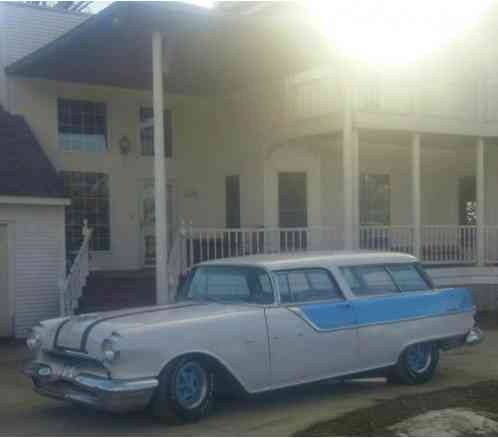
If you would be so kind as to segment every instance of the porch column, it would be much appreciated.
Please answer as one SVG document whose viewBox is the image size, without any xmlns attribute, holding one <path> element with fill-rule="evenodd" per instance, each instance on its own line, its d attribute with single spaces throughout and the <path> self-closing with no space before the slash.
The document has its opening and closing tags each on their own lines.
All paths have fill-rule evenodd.
<svg viewBox="0 0 498 438">
<path fill-rule="evenodd" d="M 412 208 L 413 240 L 413 246 L 414 254 L 417 258 L 421 257 L 422 234 L 421 225 L 421 135 L 418 133 L 414 133 L 412 137 L 412 145 L 411 149 L 412 161 Z"/>
<path fill-rule="evenodd" d="M 153 76 L 153 97 L 154 127 L 154 178 L 155 200 L 155 229 L 156 251 L 156 305 L 167 304 L 169 300 L 168 281 L 167 250 L 167 231 L 166 174 L 164 146 L 164 131 L 163 110 L 164 106 L 163 97 L 163 59 L 162 36 L 160 32 L 154 32 L 152 38 Z"/>
<path fill-rule="evenodd" d="M 483 138 L 479 137 L 477 140 L 476 179 L 476 212 L 477 234 L 477 259 L 478 265 L 484 265 L 485 261 L 485 160 L 485 144 Z"/>
<path fill-rule="evenodd" d="M 345 99 L 345 104 L 343 124 L 342 152 L 343 162 L 343 180 L 344 202 L 344 248 L 348 250 L 353 250 L 358 249 L 359 245 L 359 146 L 358 131 L 355 129 L 353 121 L 353 91 L 351 81 L 351 73 L 345 79 L 345 91 L 344 95 Z"/>
</svg>

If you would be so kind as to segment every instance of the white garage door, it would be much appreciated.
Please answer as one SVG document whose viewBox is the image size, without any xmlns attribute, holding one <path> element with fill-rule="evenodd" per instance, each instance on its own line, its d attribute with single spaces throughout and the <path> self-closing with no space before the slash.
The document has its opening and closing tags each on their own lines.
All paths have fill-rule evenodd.
<svg viewBox="0 0 498 438">
<path fill-rule="evenodd" d="M 0 337 L 11 336 L 11 327 L 9 311 L 8 277 L 8 259 L 7 236 L 7 225 L 0 225 Z"/>
</svg>

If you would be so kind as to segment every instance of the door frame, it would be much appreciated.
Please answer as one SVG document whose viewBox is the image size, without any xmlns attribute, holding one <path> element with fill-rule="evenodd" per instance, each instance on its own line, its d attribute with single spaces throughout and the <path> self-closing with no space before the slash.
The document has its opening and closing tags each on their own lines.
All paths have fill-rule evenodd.
<svg viewBox="0 0 498 438">
<path fill-rule="evenodd" d="M 138 231 L 138 239 L 139 265 L 140 269 L 145 268 L 154 268 L 156 265 L 145 264 L 145 249 L 143 221 L 143 214 L 144 186 L 146 182 L 151 181 L 154 183 L 154 178 L 146 177 L 138 178 L 138 213 L 137 217 Z M 168 223 L 168 227 L 172 227 L 170 233 L 168 233 L 168 244 L 171 248 L 172 243 L 170 237 L 171 235 L 174 239 L 174 234 L 177 223 L 176 194 L 176 179 L 168 179 L 166 185 L 171 187 L 171 202 L 172 210 L 170 223 Z M 166 194 L 169 194 L 166 188 Z M 155 228 L 153 233 L 155 236 Z"/>
<path fill-rule="evenodd" d="M 15 260 L 16 256 L 15 247 L 15 221 L 11 220 L 5 220 L 0 217 L 0 227 L 4 226 L 6 227 L 7 245 L 7 293 L 8 297 L 7 301 L 8 305 L 8 316 L 10 323 L 10 333 L 8 333 L 8 337 L 15 337 L 15 293 L 14 295 L 15 287 Z"/>
</svg>

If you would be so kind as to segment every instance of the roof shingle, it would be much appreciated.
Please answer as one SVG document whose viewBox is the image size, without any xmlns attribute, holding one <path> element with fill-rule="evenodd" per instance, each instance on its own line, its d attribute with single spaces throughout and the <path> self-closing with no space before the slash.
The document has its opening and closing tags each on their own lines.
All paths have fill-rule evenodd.
<svg viewBox="0 0 498 438">
<path fill-rule="evenodd" d="M 63 190 L 61 178 L 38 142 L 24 118 L 7 112 L 0 107 L 0 196 L 23 196 L 47 198 L 63 198 Z"/>
</svg>

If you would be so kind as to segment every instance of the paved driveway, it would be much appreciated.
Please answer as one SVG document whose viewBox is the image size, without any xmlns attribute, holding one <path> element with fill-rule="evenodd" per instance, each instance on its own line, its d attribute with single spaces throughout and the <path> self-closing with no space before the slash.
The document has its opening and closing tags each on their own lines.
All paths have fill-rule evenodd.
<svg viewBox="0 0 498 438">
<path fill-rule="evenodd" d="M 249 399 L 221 401 L 212 416 L 196 424 L 180 425 L 165 425 L 143 413 L 123 416 L 115 416 L 86 410 L 43 398 L 33 393 L 29 381 L 19 373 L 25 353 L 23 348 L 0 344 L 0 435 L 188 435 L 289 435 L 309 425 L 355 409 L 368 406 L 378 401 L 395 397 L 399 395 L 463 385 L 490 379 L 498 379 L 498 331 L 486 332 L 486 340 L 478 347 L 456 350 L 442 355 L 441 367 L 435 379 L 427 385 L 416 387 L 393 386 L 387 384 L 381 379 L 359 380 L 341 384 L 318 384 L 271 393 Z"/>
</svg>

